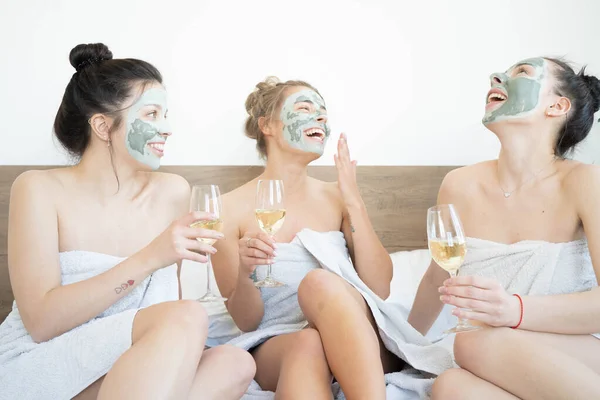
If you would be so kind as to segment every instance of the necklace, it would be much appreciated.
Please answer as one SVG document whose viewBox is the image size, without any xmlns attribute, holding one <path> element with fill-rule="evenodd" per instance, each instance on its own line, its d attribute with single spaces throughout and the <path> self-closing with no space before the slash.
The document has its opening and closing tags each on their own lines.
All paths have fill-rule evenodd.
<svg viewBox="0 0 600 400">
<path fill-rule="evenodd" d="M 531 177 L 523 182 L 521 184 L 511 191 L 506 191 L 504 190 L 499 181 L 499 186 L 502 191 L 505 198 L 509 198 L 512 194 L 523 186 L 527 183 L 535 178 L 549 166 L 554 163 L 557 157 L 555 156 L 554 156 L 549 164 L 548 164 L 541 169 Z"/>
</svg>

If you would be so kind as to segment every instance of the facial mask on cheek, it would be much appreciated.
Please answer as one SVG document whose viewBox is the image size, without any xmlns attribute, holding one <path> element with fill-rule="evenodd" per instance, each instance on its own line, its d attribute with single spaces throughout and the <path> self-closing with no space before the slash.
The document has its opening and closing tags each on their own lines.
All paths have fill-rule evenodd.
<svg viewBox="0 0 600 400">
<path fill-rule="evenodd" d="M 167 109 L 167 94 L 165 90 L 160 88 L 152 88 L 142 94 L 136 103 L 129 108 L 127 119 L 127 131 L 125 136 L 126 146 L 130 155 L 138 161 L 148 166 L 154 170 L 158 169 L 160 165 L 160 157 L 151 150 L 148 144 L 155 142 L 159 144 L 164 143 L 165 139 L 159 134 L 164 133 L 169 133 L 170 129 L 166 121 L 163 116 Z M 139 110 L 148 105 L 157 105 L 162 107 L 162 114 L 157 117 L 156 121 L 145 121 L 140 119 Z"/>
<path fill-rule="evenodd" d="M 315 91 L 307 89 L 294 93 L 286 98 L 282 107 L 280 118 L 283 124 L 283 136 L 290 145 L 292 147 L 306 152 L 310 152 L 322 155 L 327 141 L 330 134 L 330 129 L 327 123 L 320 122 L 316 119 L 323 115 L 324 101 Z M 295 110 L 294 105 L 302 102 L 309 102 L 314 104 L 316 111 L 311 113 L 304 110 Z M 322 137 L 322 141 L 317 139 L 318 134 L 312 138 L 308 136 L 306 132 L 311 132 L 312 129 L 319 130 L 325 134 Z"/>
<path fill-rule="evenodd" d="M 506 74 L 497 74 L 503 81 L 503 83 L 493 85 L 504 90 L 507 94 L 507 100 L 498 108 L 486 113 L 483 119 L 484 124 L 495 122 L 508 119 L 516 119 L 525 117 L 539 105 L 540 101 L 542 86 L 545 81 L 547 74 L 547 63 L 545 59 L 541 58 L 536 58 L 523 61 L 519 64 L 526 64 L 535 67 L 536 71 L 536 76 L 519 75 L 519 76 L 510 77 Z"/>
</svg>

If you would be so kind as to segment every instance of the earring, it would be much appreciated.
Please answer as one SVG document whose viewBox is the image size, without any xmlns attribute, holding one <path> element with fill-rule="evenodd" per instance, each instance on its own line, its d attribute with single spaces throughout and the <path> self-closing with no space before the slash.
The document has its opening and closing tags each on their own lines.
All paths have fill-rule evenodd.
<svg viewBox="0 0 600 400">
<path fill-rule="evenodd" d="M 110 137 L 107 141 L 107 147 L 110 148 L 111 144 L 111 142 Z"/>
</svg>

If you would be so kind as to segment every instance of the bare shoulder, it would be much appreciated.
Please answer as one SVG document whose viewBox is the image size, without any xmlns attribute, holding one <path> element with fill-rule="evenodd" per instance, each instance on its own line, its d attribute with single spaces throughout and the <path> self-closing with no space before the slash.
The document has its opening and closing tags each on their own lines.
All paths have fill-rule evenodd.
<svg viewBox="0 0 600 400">
<path fill-rule="evenodd" d="M 228 221 L 239 221 L 244 215 L 248 215 L 249 210 L 254 210 L 257 179 L 254 179 L 225 194 L 222 196 L 223 212 L 227 217 Z"/>
<path fill-rule="evenodd" d="M 442 182 L 439 191 L 438 200 L 444 203 L 449 202 L 449 199 L 461 198 L 466 195 L 469 195 L 481 185 L 481 182 L 485 181 L 494 170 L 497 161 L 493 161 L 486 161 L 475 164 L 454 169 L 447 173 Z"/>
<path fill-rule="evenodd" d="M 161 199 L 156 203 L 161 207 L 166 207 L 173 212 L 171 218 L 175 219 L 179 218 L 188 212 L 189 208 L 190 194 L 190 185 L 186 179 L 179 175 L 175 174 L 159 172 L 147 172 L 150 176 L 150 192 L 154 199 Z"/>
<path fill-rule="evenodd" d="M 63 184 L 67 168 L 56 168 L 58 169 L 42 170 L 29 170 L 22 173 L 16 178 L 11 187 L 11 196 L 16 196 L 21 194 L 25 194 L 31 196 L 41 195 L 47 201 L 49 196 L 51 198 L 57 195 L 64 186 Z"/>
<path fill-rule="evenodd" d="M 155 185 L 154 189 L 158 190 L 162 193 L 166 193 L 172 195 L 176 198 L 180 198 L 182 196 L 189 197 L 190 191 L 190 184 L 186 179 L 179 175 L 170 173 L 158 172 L 151 172 L 151 178 Z"/>
<path fill-rule="evenodd" d="M 565 190 L 565 194 L 575 199 L 593 197 L 595 201 L 597 195 L 600 195 L 600 166 L 569 160 L 563 163 L 564 174 L 563 183 L 563 189 Z"/>
</svg>

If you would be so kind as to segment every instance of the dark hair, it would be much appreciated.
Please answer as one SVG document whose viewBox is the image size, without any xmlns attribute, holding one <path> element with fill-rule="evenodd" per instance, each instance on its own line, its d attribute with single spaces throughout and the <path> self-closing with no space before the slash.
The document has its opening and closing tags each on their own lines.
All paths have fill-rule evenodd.
<svg viewBox="0 0 600 400">
<path fill-rule="evenodd" d="M 594 113 L 600 109 L 600 81 L 594 76 L 585 74 L 585 65 L 577 74 L 573 69 L 566 61 L 559 59 L 546 57 L 546 59 L 554 64 L 554 75 L 557 81 L 555 89 L 558 95 L 567 97 L 571 102 L 571 109 L 568 114 L 566 120 L 557 137 L 555 148 L 555 154 L 562 157 L 574 149 L 576 145 L 585 139 L 589 133 L 594 122 Z"/>
<path fill-rule="evenodd" d="M 115 127 L 120 125 L 121 121 L 118 112 L 136 84 L 162 83 L 162 77 L 159 71 L 152 65 L 144 61 L 133 59 L 113 59 L 113 55 L 106 45 L 99 43 L 94 44 L 79 44 L 71 50 L 69 57 L 70 63 L 76 70 L 66 88 L 54 122 L 54 132 L 61 144 L 72 156 L 81 157 L 90 142 L 90 133 L 89 118 L 94 114 L 99 113 L 112 114 L 115 118 Z"/>
</svg>

